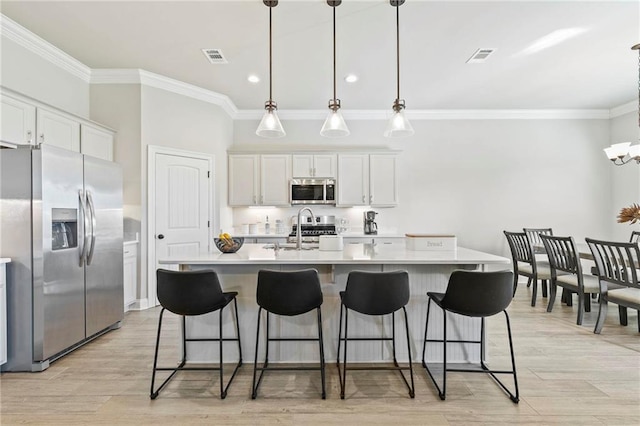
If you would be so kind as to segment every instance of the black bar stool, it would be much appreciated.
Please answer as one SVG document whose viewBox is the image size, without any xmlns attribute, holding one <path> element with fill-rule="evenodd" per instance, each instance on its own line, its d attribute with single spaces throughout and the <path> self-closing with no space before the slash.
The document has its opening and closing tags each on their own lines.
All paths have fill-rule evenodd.
<svg viewBox="0 0 640 426">
<path fill-rule="evenodd" d="M 212 270 L 188 271 L 173 271 L 157 269 L 157 296 L 162 308 L 160 312 L 151 384 L 150 397 L 153 400 L 178 371 L 195 370 L 220 371 L 220 396 L 222 400 L 226 397 L 228 388 L 242 363 L 242 353 L 241 349 L 237 302 L 236 297 L 238 292 L 223 292 L 217 274 Z M 177 367 L 158 367 L 157 363 L 163 315 L 166 310 L 182 316 L 182 359 Z M 202 342 L 215 341 L 219 342 L 219 367 L 185 367 L 187 354 L 187 342 Z M 219 338 L 186 338 L 185 317 L 205 314 L 219 310 Z M 224 341 L 238 341 L 239 360 L 225 388 L 223 381 L 223 345 Z M 231 301 L 234 301 L 236 329 L 236 338 L 223 338 L 222 311 Z M 154 391 L 156 371 L 172 371 L 168 378 Z"/>
<path fill-rule="evenodd" d="M 400 374 L 409 391 L 409 396 L 414 399 L 415 393 L 407 312 L 405 307 L 409 300 L 410 294 L 408 273 L 404 271 L 382 272 L 372 272 L 354 271 L 349 273 L 345 291 L 340 292 L 341 302 L 337 362 L 342 400 L 345 396 L 347 361 L 347 341 L 392 341 L 393 367 L 350 367 L 351 370 L 397 370 Z M 348 337 L 348 313 L 349 309 L 353 310 L 362 314 L 378 316 L 391 314 L 392 322 L 392 337 Z M 409 363 L 408 367 L 401 367 L 398 363 L 396 357 L 395 334 L 395 312 L 401 308 L 404 312 Z M 340 366 L 340 350 L 342 341 L 344 342 L 343 367 L 342 372 Z M 403 371 L 409 369 L 411 384 L 407 381 Z M 342 329 L 343 309 L 344 311 L 344 337 L 342 337 Z"/>
<path fill-rule="evenodd" d="M 256 399 L 258 388 L 263 378 L 265 370 L 320 370 L 322 386 L 322 399 L 326 399 L 325 382 L 325 364 L 322 329 L 321 307 L 323 299 L 318 273 L 314 268 L 300 271 L 280 271 L 260 270 L 258 274 L 257 291 L 257 302 L 259 306 L 257 325 L 255 355 L 252 388 L 252 399 Z M 317 341 L 319 345 L 320 367 L 269 367 L 269 343 L 281 341 Z M 287 338 L 283 337 L 273 338 L 269 336 L 269 322 L 270 314 L 289 316 L 297 316 L 311 311 L 316 308 L 318 331 L 318 338 Z M 258 367 L 258 356 L 261 315 L 263 308 L 266 312 L 266 342 L 265 359 L 262 367 Z M 257 371 L 261 372 L 257 379 Z"/>
<path fill-rule="evenodd" d="M 427 311 L 422 359 L 422 363 L 437 389 L 441 400 L 446 400 L 446 375 L 448 371 L 461 372 L 488 373 L 501 387 L 515 404 L 519 402 L 519 393 L 509 316 L 506 311 L 513 297 L 513 273 L 509 271 L 486 272 L 457 270 L 452 273 L 445 293 L 428 292 L 429 301 Z M 501 312 L 505 314 L 512 365 L 512 370 L 490 370 L 484 362 L 485 344 L 485 317 L 492 316 Z M 447 368 L 447 343 L 473 343 L 481 345 L 480 369 Z M 473 317 L 481 318 L 480 340 L 447 340 L 447 312 Z M 426 362 L 425 355 L 427 342 L 438 342 L 443 344 L 443 383 L 440 389 Z M 443 339 L 427 339 L 430 307 L 433 300 L 443 311 Z M 494 374 L 513 374 L 515 386 L 515 395 L 511 393 Z"/>
</svg>

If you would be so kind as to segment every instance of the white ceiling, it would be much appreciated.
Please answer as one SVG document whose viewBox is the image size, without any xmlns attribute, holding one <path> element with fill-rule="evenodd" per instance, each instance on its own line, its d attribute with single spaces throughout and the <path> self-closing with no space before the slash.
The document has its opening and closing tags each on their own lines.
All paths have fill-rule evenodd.
<svg viewBox="0 0 640 426">
<path fill-rule="evenodd" d="M 401 94 L 410 109 L 609 109 L 635 100 L 638 92 L 638 54 L 629 48 L 640 41 L 640 1 L 431 1 L 409 0 L 400 8 Z M 70 1 L 3 1 L 0 12 L 92 68 L 139 68 L 228 95 L 239 109 L 261 109 L 268 96 L 268 8 L 259 0 L 211 1 Z M 273 11 L 273 97 L 281 110 L 323 110 L 332 96 L 332 10 L 324 0 L 282 0 Z M 337 9 L 337 58 L 338 94 L 344 110 L 389 110 L 395 97 L 395 10 L 387 0 L 346 0 Z M 558 29 L 581 28 L 585 32 L 550 48 L 528 55 L 521 54 L 530 44 Z M 230 63 L 212 66 L 202 54 L 201 48 L 220 48 Z M 495 52 L 485 64 L 464 64 L 478 48 L 496 48 Z M 350 72 L 359 75 L 359 82 L 348 84 L 342 79 Z M 263 78 L 259 84 L 248 83 L 247 76 L 253 73 Z"/>
</svg>

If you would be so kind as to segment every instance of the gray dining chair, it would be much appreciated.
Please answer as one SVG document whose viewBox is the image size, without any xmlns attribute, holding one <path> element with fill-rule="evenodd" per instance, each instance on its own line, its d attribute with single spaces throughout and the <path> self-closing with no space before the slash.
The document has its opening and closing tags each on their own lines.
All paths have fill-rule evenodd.
<svg viewBox="0 0 640 426">
<path fill-rule="evenodd" d="M 541 235 L 553 235 L 552 228 L 523 228 L 523 230 L 526 234 L 534 257 L 534 260 L 538 266 L 549 268 L 549 262 L 547 258 L 545 249 L 541 239 Z M 543 284 L 542 289 L 543 297 L 547 297 L 547 280 L 541 279 Z M 530 287 L 532 279 L 527 282 L 527 287 Z"/>
<path fill-rule="evenodd" d="M 638 244 L 640 243 L 640 231 L 632 231 L 629 242 L 633 243 Z"/>
<path fill-rule="evenodd" d="M 639 313 L 638 328 L 640 332 L 640 273 L 639 269 L 640 249 L 637 243 L 629 242 L 614 242 L 597 240 L 586 238 L 587 243 L 592 253 L 596 265 L 600 287 L 600 306 L 597 321 L 593 333 L 600 334 L 607 315 L 608 301 L 620 306 L 620 321 L 622 325 L 627 325 L 626 308 L 636 309 Z M 620 286 L 615 288 L 612 286 Z"/>
<path fill-rule="evenodd" d="M 512 257 L 513 267 L 513 293 L 515 294 L 517 287 L 518 276 L 523 276 L 528 278 L 533 285 L 532 292 L 531 306 L 535 306 L 537 295 L 537 283 L 539 279 L 545 282 L 551 278 L 551 272 L 549 267 L 540 265 L 535 262 L 532 247 L 525 232 L 512 232 L 504 231 L 505 236 L 509 245 Z M 546 297 L 546 290 L 542 293 Z"/>
<path fill-rule="evenodd" d="M 590 312 L 591 304 L 591 299 L 589 295 L 599 293 L 599 283 L 597 277 L 589 274 L 583 274 L 581 262 L 575 242 L 572 237 L 564 237 L 548 235 L 541 235 L 541 240 L 544 245 L 550 265 L 551 275 L 547 312 L 552 312 L 556 297 L 556 291 L 558 286 L 570 292 L 567 297 L 571 298 L 573 292 L 578 295 L 577 325 L 582 325 L 584 311 Z"/>
</svg>

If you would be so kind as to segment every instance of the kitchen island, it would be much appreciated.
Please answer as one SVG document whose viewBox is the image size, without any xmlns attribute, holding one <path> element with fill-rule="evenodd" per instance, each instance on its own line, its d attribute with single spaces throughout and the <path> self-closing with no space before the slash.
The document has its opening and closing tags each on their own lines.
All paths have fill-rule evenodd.
<svg viewBox="0 0 640 426">
<path fill-rule="evenodd" d="M 354 270 L 377 271 L 407 270 L 410 278 L 411 298 L 407 306 L 413 361 L 421 360 L 422 344 L 427 306 L 427 291 L 444 291 L 451 273 L 454 269 L 483 270 L 489 265 L 499 265 L 500 269 L 509 267 L 510 259 L 460 247 L 452 251 L 412 251 L 406 249 L 404 243 L 392 244 L 346 244 L 343 251 L 275 249 L 273 245 L 245 244 L 237 253 L 223 254 L 217 251 L 198 254 L 193 256 L 179 255 L 163 258 L 158 262 L 166 269 L 183 270 L 214 269 L 219 275 L 224 291 L 237 291 L 243 354 L 245 362 L 251 361 L 254 355 L 258 306 L 255 301 L 257 274 L 260 269 L 280 270 L 284 271 L 314 268 L 319 272 L 324 298 L 322 307 L 323 327 L 326 361 L 334 362 L 336 357 L 340 302 L 338 293 L 344 290 L 349 272 Z M 271 336 L 316 336 L 315 312 L 297 317 L 271 317 Z M 311 343 L 283 342 L 270 348 L 270 362 L 314 362 L 318 361 L 317 346 Z M 364 316 L 350 311 L 349 322 L 350 336 L 375 336 L 381 333 L 391 337 L 391 318 Z M 356 342 L 349 345 L 349 361 L 365 362 L 391 359 L 390 342 Z M 480 320 L 455 315 L 448 322 L 449 339 L 478 339 L 480 331 Z M 187 319 L 187 334 L 191 337 L 213 336 L 217 331 L 217 313 Z M 217 362 L 217 344 L 189 343 L 187 358 L 193 362 Z M 477 362 L 480 357 L 479 345 L 451 345 L 448 349 L 448 359 L 453 362 Z M 431 339 L 442 334 L 442 315 L 439 309 L 432 309 L 429 333 Z M 397 347 L 399 362 L 408 360 L 404 333 L 399 332 Z M 427 346 L 427 361 L 441 360 L 442 348 L 438 343 Z M 225 347 L 225 359 L 236 360 L 237 348 L 228 343 Z M 225 316 L 225 336 L 233 335 L 234 326 L 228 311 Z M 400 331 L 404 321 L 401 315 L 397 317 L 396 331 Z"/>
</svg>

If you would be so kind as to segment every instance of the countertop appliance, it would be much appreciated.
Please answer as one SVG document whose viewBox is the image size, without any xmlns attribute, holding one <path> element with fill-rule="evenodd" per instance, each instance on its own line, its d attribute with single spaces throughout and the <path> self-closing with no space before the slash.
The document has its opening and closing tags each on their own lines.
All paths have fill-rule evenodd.
<svg viewBox="0 0 640 426">
<path fill-rule="evenodd" d="M 2 233 L 0 252 L 11 259 L 13 263 L 7 278 L 8 360 L 2 367 L 2 371 L 43 371 L 54 360 L 109 329 L 118 328 L 123 317 L 123 239 L 122 174 L 120 165 L 52 146 L 0 149 L 0 225 Z"/>
<path fill-rule="evenodd" d="M 336 223 L 335 216 L 329 215 L 324 216 L 315 216 L 315 224 L 312 220 L 311 216 L 301 216 L 301 234 L 303 243 L 319 243 L 319 237 L 322 235 L 337 235 L 336 228 Z M 290 242 L 296 242 L 297 217 L 292 217 L 292 230 L 287 241 Z"/>
<path fill-rule="evenodd" d="M 290 179 L 290 201 L 292 205 L 336 205 L 335 179 L 325 178 L 327 179 Z"/>
<path fill-rule="evenodd" d="M 378 213 L 374 211 L 370 210 L 364 212 L 364 234 L 369 235 L 373 235 L 377 234 L 377 224 L 375 221 L 375 217 Z"/>
</svg>

